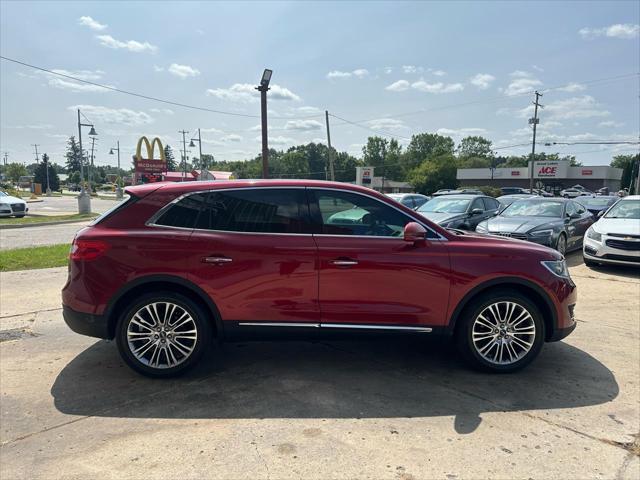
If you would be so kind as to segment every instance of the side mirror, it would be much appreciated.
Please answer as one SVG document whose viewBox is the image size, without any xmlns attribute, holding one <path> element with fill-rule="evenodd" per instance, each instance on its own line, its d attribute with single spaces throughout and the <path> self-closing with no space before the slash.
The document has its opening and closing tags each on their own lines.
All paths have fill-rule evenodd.
<svg viewBox="0 0 640 480">
<path fill-rule="evenodd" d="M 483 210 L 479 208 L 475 208 L 470 212 L 472 216 L 479 215 L 480 215 L 484 213 L 484 210 Z"/>
<path fill-rule="evenodd" d="M 425 241 L 426 237 L 426 230 L 423 226 L 416 222 L 410 222 L 405 225 L 404 230 L 404 241 L 413 243 Z"/>
<path fill-rule="evenodd" d="M 604 214 L 606 210 L 601 210 L 597 213 L 596 217 L 598 218 L 601 218 Z"/>
<path fill-rule="evenodd" d="M 574 213 L 570 215 L 571 220 L 572 219 L 576 219 L 581 217 L 582 216 L 578 213 Z"/>
</svg>

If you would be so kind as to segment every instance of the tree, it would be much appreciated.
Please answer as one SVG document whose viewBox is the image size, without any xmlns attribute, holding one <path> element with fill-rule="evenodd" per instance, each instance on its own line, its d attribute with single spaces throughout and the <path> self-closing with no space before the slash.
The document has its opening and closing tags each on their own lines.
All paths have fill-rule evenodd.
<svg viewBox="0 0 640 480">
<path fill-rule="evenodd" d="M 620 155 L 614 156 L 612 161 L 610 165 L 615 168 L 619 168 L 623 170 L 621 180 L 621 187 L 629 187 L 632 183 L 632 181 L 639 167 L 635 167 L 636 170 L 634 172 L 634 167 L 637 161 L 640 165 L 640 154 L 632 155 L 629 154 L 625 155 Z"/>
<path fill-rule="evenodd" d="M 427 133 L 413 135 L 405 153 L 407 166 L 409 168 L 414 168 L 424 161 L 434 157 L 445 155 L 453 155 L 455 143 L 450 137 Z"/>
<path fill-rule="evenodd" d="M 26 168 L 23 164 L 15 163 L 11 163 L 6 166 L 6 175 L 12 183 L 17 183 L 20 177 L 29 174 Z"/>
<path fill-rule="evenodd" d="M 455 188 L 457 185 L 456 175 L 457 171 L 455 159 L 452 154 L 447 154 L 435 157 L 431 157 L 429 161 L 424 161 L 417 167 L 410 172 L 408 176 L 408 182 L 414 187 L 415 191 L 424 194 L 430 194 L 439 189 L 444 188 Z"/>
<path fill-rule="evenodd" d="M 469 158 L 473 157 L 480 158 L 490 158 L 494 156 L 492 149 L 492 142 L 480 136 L 469 136 L 462 139 L 457 149 L 458 155 L 461 158 Z"/>
<path fill-rule="evenodd" d="M 166 144 L 164 148 L 164 153 L 167 164 L 167 170 L 170 171 L 176 171 L 177 169 L 177 165 L 173 151 L 170 145 Z"/>
<path fill-rule="evenodd" d="M 35 170 L 34 175 L 34 182 L 41 184 L 43 190 L 46 190 L 47 186 L 47 170 L 48 168 L 49 182 L 49 186 L 52 191 L 56 191 L 60 188 L 58 175 L 56 171 L 52 166 L 49 161 L 48 155 L 45 152 L 42 157 L 42 162 L 38 164 Z"/>
<path fill-rule="evenodd" d="M 77 143 L 74 136 L 71 136 L 68 141 L 67 146 L 67 150 L 65 154 L 66 160 L 66 164 L 67 172 L 70 174 L 74 172 L 81 172 L 81 165 L 82 158 L 79 143 Z"/>
</svg>

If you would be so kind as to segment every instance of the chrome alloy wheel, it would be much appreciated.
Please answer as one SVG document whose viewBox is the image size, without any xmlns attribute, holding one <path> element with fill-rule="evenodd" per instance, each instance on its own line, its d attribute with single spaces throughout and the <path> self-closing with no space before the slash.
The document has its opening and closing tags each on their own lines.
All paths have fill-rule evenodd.
<svg viewBox="0 0 640 480">
<path fill-rule="evenodd" d="M 140 308 L 131 318 L 127 327 L 127 343 L 132 354 L 139 362 L 152 368 L 163 369 L 171 368 L 181 364 L 188 359 L 195 349 L 198 334 L 196 324 L 191 314 L 182 307 L 174 303 L 168 302 L 154 302 Z"/>
<path fill-rule="evenodd" d="M 485 360 L 495 365 L 509 365 L 514 363 L 526 356 L 533 346 L 536 334 L 536 328 L 534 320 L 530 312 L 520 304 L 509 301 L 500 301 L 489 305 L 477 316 L 473 323 L 472 330 L 472 338 L 474 347 L 479 355 Z"/>
</svg>

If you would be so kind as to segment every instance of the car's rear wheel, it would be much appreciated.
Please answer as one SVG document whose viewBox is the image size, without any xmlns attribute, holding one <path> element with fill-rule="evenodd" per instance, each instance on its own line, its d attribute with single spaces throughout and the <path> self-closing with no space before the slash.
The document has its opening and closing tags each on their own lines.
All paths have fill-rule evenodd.
<svg viewBox="0 0 640 480">
<path fill-rule="evenodd" d="M 490 372 L 505 373 L 516 371 L 526 366 L 539 354 L 545 339 L 545 325 L 539 310 L 533 302 L 519 292 L 508 292 L 483 296 L 477 299 L 464 311 L 460 327 L 457 331 L 457 342 L 458 348 L 467 361 L 476 368 Z"/>
<path fill-rule="evenodd" d="M 140 296 L 122 315 L 117 325 L 116 340 L 121 356 L 128 365 L 138 372 L 151 377 L 166 377 L 175 376 L 183 373 L 197 363 L 210 345 L 211 329 L 205 312 L 200 305 L 182 294 L 171 292 L 157 292 Z"/>
<path fill-rule="evenodd" d="M 557 241 L 556 246 L 556 250 L 561 254 L 564 256 L 566 254 L 567 244 L 566 236 L 564 234 L 560 234 Z"/>
</svg>

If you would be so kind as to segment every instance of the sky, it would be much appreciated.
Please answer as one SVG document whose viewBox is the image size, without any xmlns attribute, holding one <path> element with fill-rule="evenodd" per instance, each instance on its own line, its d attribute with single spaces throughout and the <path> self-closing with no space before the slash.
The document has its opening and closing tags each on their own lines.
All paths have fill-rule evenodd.
<svg viewBox="0 0 640 480">
<path fill-rule="evenodd" d="M 158 137 L 177 152 L 182 148 L 181 130 L 188 130 L 187 143 L 200 127 L 203 151 L 218 160 L 253 159 L 260 151 L 260 101 L 255 88 L 265 67 L 274 70 L 268 100 L 270 148 L 282 149 L 311 141 L 326 143 L 325 110 L 330 112 L 332 146 L 360 157 L 368 136 L 378 134 L 407 144 L 414 133 L 433 132 L 451 136 L 457 142 L 466 135 L 481 135 L 491 140 L 497 153 L 520 155 L 530 152 L 533 91 L 538 89 L 542 95 L 537 151 L 574 155 L 586 165 L 606 165 L 615 154 L 638 152 L 638 145 L 543 145 L 547 142 L 638 141 L 640 133 L 640 2 L 495 2 L 151 2 L 40 2 L 0 1 L 0 55 L 70 76 L 140 94 L 218 112 L 198 110 L 126 95 L 0 59 L 0 154 L 8 153 L 8 161 L 31 163 L 35 158 L 33 143 L 56 163 L 64 163 L 66 139 L 77 134 L 77 108 L 97 132 L 95 162 L 100 165 L 117 163 L 108 150 L 120 142 L 123 166 L 128 167 L 139 136 Z M 87 128 L 83 129 L 83 149 L 91 148 Z M 198 156 L 198 147 L 188 148 L 188 156 Z"/>
</svg>

